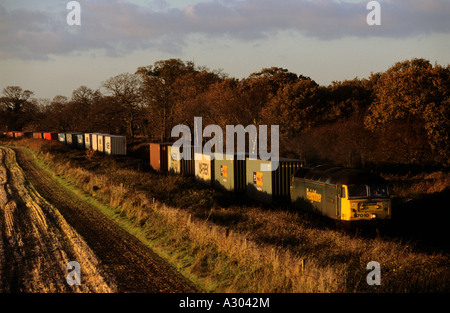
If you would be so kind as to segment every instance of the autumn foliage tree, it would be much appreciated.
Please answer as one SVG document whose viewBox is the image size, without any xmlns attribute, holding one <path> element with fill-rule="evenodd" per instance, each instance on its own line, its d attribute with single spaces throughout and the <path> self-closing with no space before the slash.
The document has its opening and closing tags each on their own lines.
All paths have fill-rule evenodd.
<svg viewBox="0 0 450 313">
<path fill-rule="evenodd" d="M 433 66 L 429 61 L 422 59 L 415 59 L 407 61 L 399 62 L 380 75 L 374 88 L 376 97 L 369 109 L 365 119 L 365 126 L 372 131 L 376 131 L 379 127 L 392 123 L 406 123 L 409 129 L 423 125 L 429 143 L 432 148 L 446 158 L 450 157 L 448 144 L 449 138 L 450 70 L 450 66 L 444 67 L 437 65 Z M 415 140 L 405 136 L 404 140 Z"/>
<path fill-rule="evenodd" d="M 137 68 L 136 74 L 140 76 L 143 82 L 142 89 L 142 95 L 146 110 L 147 117 L 151 128 L 151 133 L 159 137 L 163 141 L 167 140 L 170 136 L 171 125 L 173 125 L 173 119 L 175 104 L 173 98 L 176 92 L 175 87 L 175 82 L 181 77 L 190 73 L 196 73 L 197 70 L 193 62 L 184 62 L 179 59 L 168 59 L 170 60 L 159 61 L 152 65 Z"/>
<path fill-rule="evenodd" d="M 373 81 L 366 79 L 361 79 L 355 78 L 351 80 L 337 81 L 333 81 L 331 85 L 326 90 L 325 98 L 326 97 L 323 115 L 321 118 L 321 123 L 327 123 L 334 122 L 338 120 L 347 119 L 353 116 L 357 116 L 361 118 L 366 114 L 367 109 L 373 101 Z"/>
<path fill-rule="evenodd" d="M 303 78 L 282 85 L 277 91 L 269 100 L 266 106 L 263 108 L 261 113 L 264 123 L 271 124 L 276 124 L 280 126 L 280 135 L 285 138 L 289 138 L 302 131 L 312 126 L 317 117 L 321 109 L 319 85 L 310 79 Z"/>
</svg>

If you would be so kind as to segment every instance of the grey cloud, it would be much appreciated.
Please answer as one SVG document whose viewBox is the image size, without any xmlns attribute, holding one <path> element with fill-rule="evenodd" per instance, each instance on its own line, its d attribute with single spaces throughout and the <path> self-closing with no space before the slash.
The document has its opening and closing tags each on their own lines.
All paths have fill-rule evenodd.
<svg viewBox="0 0 450 313">
<path fill-rule="evenodd" d="M 150 48 L 172 53 L 182 51 L 190 34 L 200 34 L 214 38 L 225 36 L 245 41 L 268 38 L 279 31 L 290 30 L 297 31 L 307 36 L 325 40 L 342 38 L 347 36 L 360 37 L 368 37 L 372 36 L 401 38 L 420 34 L 441 33 L 450 33 L 450 25 L 448 15 L 450 8 L 450 0 L 390 0 L 380 1 L 382 26 L 368 26 L 366 22 L 367 13 L 366 2 L 352 3 L 327 0 L 254 0 L 202 2 L 182 9 L 169 8 L 166 1 L 154 1 L 153 5 L 143 6 L 123 1 L 92 0 L 81 3 L 81 26 L 68 26 L 65 19 L 68 12 L 64 7 L 50 11 L 41 11 L 22 9 L 8 11 L 0 5 L 0 58 L 45 59 L 50 55 L 56 55 L 100 49 L 104 49 L 108 55 L 122 55 L 137 49 Z M 156 12 L 151 8 L 164 8 Z"/>
</svg>

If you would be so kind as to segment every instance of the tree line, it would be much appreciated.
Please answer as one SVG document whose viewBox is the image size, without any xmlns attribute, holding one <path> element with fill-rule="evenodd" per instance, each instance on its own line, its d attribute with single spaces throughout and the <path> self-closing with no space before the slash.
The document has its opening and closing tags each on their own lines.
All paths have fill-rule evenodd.
<svg viewBox="0 0 450 313">
<path fill-rule="evenodd" d="M 105 80 L 97 91 L 82 85 L 73 92 L 71 98 L 59 95 L 51 99 L 33 99 L 33 92 L 17 86 L 9 86 L 3 89 L 3 95 L 0 99 L 0 130 L 101 132 L 147 138 L 151 140 L 166 141 L 171 139 L 170 133 L 173 126 L 181 124 L 193 127 L 194 116 L 201 116 L 204 125 L 215 124 L 225 129 L 225 125 L 280 125 L 280 154 L 287 156 L 299 157 L 318 162 L 325 162 L 348 166 L 359 166 L 387 164 L 449 164 L 449 138 L 450 66 L 433 65 L 426 59 L 414 59 L 398 62 L 384 72 L 372 73 L 369 78 L 335 81 L 328 86 L 321 86 L 309 77 L 298 75 L 280 67 L 265 68 L 242 79 L 233 78 L 221 72 L 198 66 L 191 62 L 178 59 L 156 61 L 153 65 L 139 67 L 135 73 L 123 73 Z"/>
</svg>

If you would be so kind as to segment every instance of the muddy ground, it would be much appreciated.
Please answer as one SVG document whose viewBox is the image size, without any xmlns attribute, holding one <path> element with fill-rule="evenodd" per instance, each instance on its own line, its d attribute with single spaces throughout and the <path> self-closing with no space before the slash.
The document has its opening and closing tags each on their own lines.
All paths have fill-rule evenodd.
<svg viewBox="0 0 450 313">
<path fill-rule="evenodd" d="M 138 240 L 117 226 L 94 207 L 69 193 L 36 165 L 28 152 L 22 148 L 11 149 L 0 146 L 0 292 L 91 292 L 95 293 L 126 292 L 193 292 L 197 289 L 188 281 Z M 81 271 L 81 284 L 70 286 L 65 279 L 70 272 L 66 265 L 71 261 L 79 262 Z"/>
</svg>

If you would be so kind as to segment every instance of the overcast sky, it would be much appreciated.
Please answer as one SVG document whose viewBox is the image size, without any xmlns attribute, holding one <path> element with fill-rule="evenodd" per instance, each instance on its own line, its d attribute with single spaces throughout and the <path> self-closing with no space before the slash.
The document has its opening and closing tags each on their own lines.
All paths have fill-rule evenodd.
<svg viewBox="0 0 450 313">
<path fill-rule="evenodd" d="M 69 12 L 66 0 L 37 1 L 33 0 L 0 0 L 0 89 L 14 84 L 34 92 L 36 97 L 52 98 L 57 95 L 71 96 L 72 91 L 82 85 L 97 89 L 103 81 L 115 75 L 126 72 L 134 73 L 138 66 L 152 65 L 155 61 L 173 58 L 179 58 L 214 70 L 219 69 L 233 77 L 243 78 L 266 67 L 277 66 L 310 77 L 323 86 L 337 80 L 368 77 L 370 73 L 384 71 L 398 61 L 419 57 L 444 65 L 450 64 L 450 0 L 380 0 L 381 12 L 381 25 L 369 26 L 366 21 L 368 1 L 354 0 L 168 0 L 143 1 L 135 0 L 80 0 L 81 12 L 81 26 L 69 26 L 65 20 Z"/>
</svg>

